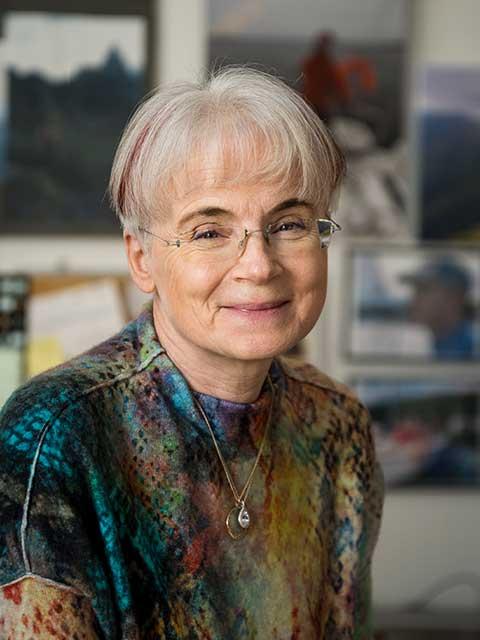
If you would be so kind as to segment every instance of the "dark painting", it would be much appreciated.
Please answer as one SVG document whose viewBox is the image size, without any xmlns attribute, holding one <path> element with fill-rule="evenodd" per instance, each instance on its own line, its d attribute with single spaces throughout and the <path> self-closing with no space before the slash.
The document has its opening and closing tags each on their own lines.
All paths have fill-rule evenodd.
<svg viewBox="0 0 480 640">
<path fill-rule="evenodd" d="M 480 239 L 480 190 L 478 184 L 478 168 L 480 161 L 480 71 L 475 68 L 428 68 L 422 75 L 419 90 L 421 108 L 418 115 L 418 146 L 420 170 L 420 185 L 422 225 L 421 230 L 424 239 Z"/>
<path fill-rule="evenodd" d="M 34 14 L 26 17 L 12 17 L 9 21 L 22 21 L 29 26 L 23 29 L 27 36 L 31 31 L 34 45 L 39 51 L 52 49 L 51 55 L 43 65 L 12 59 L 5 69 L 4 121 L 0 133 L 0 144 L 4 148 L 0 154 L 0 173 L 4 193 L 0 211 L 0 230 L 4 233 L 86 234 L 118 232 L 119 226 L 110 208 L 105 194 L 115 148 L 124 125 L 146 89 L 144 67 L 133 69 L 117 41 L 120 37 L 115 28 L 117 19 Z M 80 38 L 87 25 L 101 19 L 102 29 L 95 34 L 97 42 L 104 34 L 104 42 L 98 44 L 99 55 L 95 61 L 81 59 L 81 54 L 67 48 L 65 54 L 71 57 L 70 71 L 62 74 L 60 65 L 56 66 L 55 56 L 62 56 L 62 44 L 77 31 Z M 50 42 L 45 26 L 52 20 L 60 34 L 57 41 Z M 7 20 L 6 43 L 15 39 L 18 29 L 9 29 Z M 132 26 L 138 31 L 140 18 L 134 17 Z M 17 53 L 19 48 L 12 45 L 9 50 Z"/>
</svg>

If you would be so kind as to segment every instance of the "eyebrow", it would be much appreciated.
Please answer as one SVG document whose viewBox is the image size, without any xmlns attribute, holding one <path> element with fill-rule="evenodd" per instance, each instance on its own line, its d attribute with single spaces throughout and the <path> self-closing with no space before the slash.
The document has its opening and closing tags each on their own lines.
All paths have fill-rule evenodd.
<svg viewBox="0 0 480 640">
<path fill-rule="evenodd" d="M 187 222 L 189 222 L 195 218 L 202 216 L 213 217 L 226 214 L 234 215 L 233 211 L 221 207 L 209 206 L 204 208 L 198 209 L 185 215 L 178 223 L 178 228 L 185 226 Z M 290 198 L 280 203 L 267 212 L 267 215 L 271 215 L 292 208 L 301 206 L 313 209 L 312 204 L 308 201 L 297 198 Z"/>
</svg>

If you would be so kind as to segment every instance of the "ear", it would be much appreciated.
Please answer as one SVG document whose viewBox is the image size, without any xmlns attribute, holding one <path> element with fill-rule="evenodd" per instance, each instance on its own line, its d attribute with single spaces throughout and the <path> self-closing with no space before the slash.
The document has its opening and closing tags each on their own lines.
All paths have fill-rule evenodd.
<svg viewBox="0 0 480 640">
<path fill-rule="evenodd" d="M 125 245 L 129 269 L 133 280 L 140 290 L 146 293 L 153 293 L 155 289 L 154 281 L 151 275 L 149 255 L 137 237 L 129 232 L 125 231 L 123 236 Z"/>
</svg>

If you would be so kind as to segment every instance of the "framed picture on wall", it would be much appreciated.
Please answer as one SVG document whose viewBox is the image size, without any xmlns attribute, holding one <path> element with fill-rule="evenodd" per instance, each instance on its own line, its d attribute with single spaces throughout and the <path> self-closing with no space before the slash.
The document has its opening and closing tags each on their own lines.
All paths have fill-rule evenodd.
<svg viewBox="0 0 480 640">
<path fill-rule="evenodd" d="M 480 190 L 478 186 L 478 167 L 480 155 L 480 67 L 431 66 L 421 70 L 418 75 L 417 90 L 417 155 L 419 163 L 420 210 L 422 214 L 421 233 L 423 239 L 480 240 Z"/>
<path fill-rule="evenodd" d="M 427 379 L 396 379 L 390 380 L 370 378 L 355 380 L 352 385 L 361 399 L 369 409 L 372 416 L 377 455 L 382 466 L 387 486 L 391 487 L 410 486 L 480 486 L 480 375 L 477 379 L 460 381 Z"/>
<path fill-rule="evenodd" d="M 146 71 L 147 18 L 141 13 L 144 2 L 139 2 L 137 15 L 90 15 L 81 13 L 81 6 L 70 3 L 69 14 L 50 11 L 7 11 L 3 16 L 0 50 L 0 232 L 16 234 L 119 234 L 119 225 L 109 206 L 106 190 L 115 148 L 122 130 L 135 107 L 147 90 Z"/>
<path fill-rule="evenodd" d="M 408 1 L 374 2 L 359 0 L 352 2 L 298 0 L 294 3 L 271 0 L 257 3 L 237 1 L 210 0 L 210 67 L 215 68 L 227 64 L 243 64 L 260 66 L 264 70 L 278 74 L 302 94 L 332 131 L 347 158 L 349 169 L 343 186 L 338 208 L 339 221 L 345 232 L 353 236 L 408 237 L 411 227 L 406 208 L 408 173 L 408 157 L 405 124 L 405 86 L 409 32 Z"/>
<path fill-rule="evenodd" d="M 480 252 L 474 248 L 462 248 L 446 245 L 442 247 L 357 247 L 351 249 L 348 262 L 348 276 L 345 289 L 345 298 L 351 305 L 350 313 L 344 314 L 344 340 L 346 356 L 354 360 L 392 365 L 403 362 L 473 362 L 480 359 Z"/>
</svg>

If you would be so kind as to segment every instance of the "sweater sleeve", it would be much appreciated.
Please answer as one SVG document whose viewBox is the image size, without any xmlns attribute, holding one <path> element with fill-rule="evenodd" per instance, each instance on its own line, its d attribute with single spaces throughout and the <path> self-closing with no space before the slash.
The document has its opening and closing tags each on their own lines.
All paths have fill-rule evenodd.
<svg viewBox="0 0 480 640">
<path fill-rule="evenodd" d="M 87 436 L 92 430 L 87 408 L 84 404 L 71 402 L 60 394 L 46 394 L 43 387 L 34 383 L 17 391 L 0 412 L 0 587 L 3 591 L 0 616 L 16 625 L 28 613 L 13 607 L 14 601 L 7 596 L 24 593 L 24 606 L 29 609 L 38 607 L 42 615 L 52 607 L 46 603 L 59 600 L 76 620 L 76 630 L 80 629 L 83 615 L 88 629 L 93 618 L 89 606 L 95 614 L 104 633 L 114 635 L 116 624 L 112 610 L 114 582 L 102 554 L 102 522 L 94 506 L 92 484 L 101 498 L 105 495 L 98 469 L 92 456 L 94 446 L 89 444 Z M 72 634 L 63 634 L 67 638 L 76 637 Z"/>
<path fill-rule="evenodd" d="M 354 640 L 373 640 L 372 601 L 372 581 L 371 574 L 373 553 L 378 539 L 384 500 L 384 489 L 383 472 L 376 458 L 371 426 L 370 414 L 362 404 L 357 414 L 348 428 L 343 445 L 344 450 L 337 479 L 337 489 L 335 505 L 336 528 L 331 569 L 331 579 L 333 604 L 328 639 L 347 638 Z"/>
<path fill-rule="evenodd" d="M 79 640 L 100 640 L 104 637 L 100 629 L 88 598 L 63 585 L 57 585 L 36 577 L 27 577 L 0 588 L 0 636 L 14 640 L 24 640 L 30 638 L 37 640 L 45 640 L 65 638 L 75 638 Z"/>
</svg>

